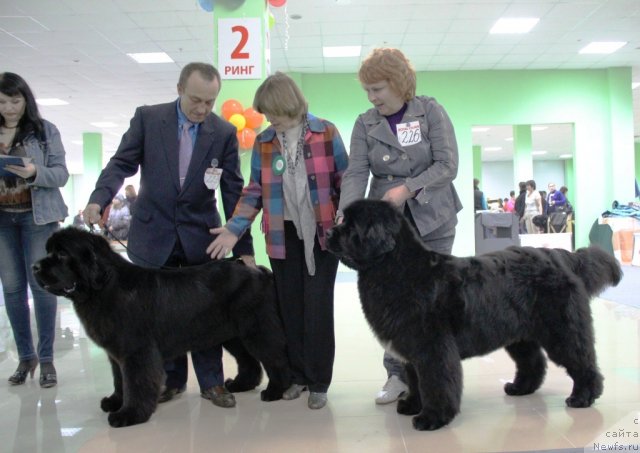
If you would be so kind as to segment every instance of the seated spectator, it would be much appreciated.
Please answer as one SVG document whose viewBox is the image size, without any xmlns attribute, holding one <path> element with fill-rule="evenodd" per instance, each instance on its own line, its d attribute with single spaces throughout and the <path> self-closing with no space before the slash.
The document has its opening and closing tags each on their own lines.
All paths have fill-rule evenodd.
<svg viewBox="0 0 640 453">
<path fill-rule="evenodd" d="M 119 194 L 113 199 L 106 225 L 107 237 L 110 239 L 127 240 L 129 230 L 131 215 L 128 206 L 126 205 L 124 196 Z"/>
<path fill-rule="evenodd" d="M 86 229 L 86 226 L 83 219 L 82 210 L 79 210 L 77 215 L 75 217 L 74 215 L 72 226 L 81 229 Z"/>
<path fill-rule="evenodd" d="M 509 199 L 505 198 L 504 203 L 504 211 L 507 212 L 515 212 L 515 202 L 516 200 L 515 195 L 515 191 L 511 190 L 513 191 L 510 191 L 510 195 Z"/>
<path fill-rule="evenodd" d="M 547 196 L 547 203 L 548 207 L 547 209 L 547 213 L 550 214 L 559 210 L 564 210 L 566 207 L 567 200 L 564 194 L 560 191 L 556 190 L 556 187 L 554 183 L 549 183 L 548 186 L 549 192 Z"/>
</svg>

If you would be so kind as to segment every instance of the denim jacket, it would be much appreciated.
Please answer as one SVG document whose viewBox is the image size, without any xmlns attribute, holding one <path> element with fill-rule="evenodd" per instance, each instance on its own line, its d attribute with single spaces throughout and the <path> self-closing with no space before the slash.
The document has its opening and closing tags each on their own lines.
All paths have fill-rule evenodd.
<svg viewBox="0 0 640 453">
<path fill-rule="evenodd" d="M 62 221 L 68 216 L 68 211 L 59 188 L 65 185 L 69 177 L 65 159 L 65 152 L 58 129 L 50 122 L 43 120 L 46 139 L 45 143 L 40 142 L 34 135 L 29 135 L 24 141 L 24 146 L 27 156 L 32 158 L 37 171 L 34 178 L 29 178 L 27 182 L 31 189 L 32 209 L 34 221 L 37 225 L 43 225 L 53 222 Z"/>
</svg>

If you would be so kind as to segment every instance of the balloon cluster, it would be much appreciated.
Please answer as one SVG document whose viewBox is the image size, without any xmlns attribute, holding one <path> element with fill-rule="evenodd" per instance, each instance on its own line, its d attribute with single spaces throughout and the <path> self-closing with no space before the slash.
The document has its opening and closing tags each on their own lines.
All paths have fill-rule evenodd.
<svg viewBox="0 0 640 453">
<path fill-rule="evenodd" d="M 269 4 L 274 7 L 281 7 L 285 5 L 286 1 L 287 0 L 269 0 Z"/>
<path fill-rule="evenodd" d="M 261 126 L 264 120 L 263 115 L 252 108 L 243 109 L 241 103 L 233 99 L 229 99 L 223 103 L 221 111 L 223 117 L 236 127 L 238 141 L 241 149 L 252 149 L 257 135 L 255 130 Z"/>
</svg>

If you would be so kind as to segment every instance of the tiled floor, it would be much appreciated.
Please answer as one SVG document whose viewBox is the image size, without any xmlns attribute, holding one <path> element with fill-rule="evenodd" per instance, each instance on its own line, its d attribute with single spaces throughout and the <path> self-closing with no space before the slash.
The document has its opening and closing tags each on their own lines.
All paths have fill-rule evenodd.
<svg viewBox="0 0 640 453">
<path fill-rule="evenodd" d="M 599 364 L 606 379 L 604 395 L 590 409 L 569 409 L 563 404 L 573 385 L 562 370 L 550 364 L 546 381 L 535 395 L 524 397 L 507 397 L 502 390 L 503 382 L 512 379 L 514 366 L 503 351 L 464 362 L 465 385 L 461 413 L 449 426 L 435 432 L 419 432 L 412 429 L 410 417 L 397 415 L 394 405 L 376 406 L 372 399 L 385 380 L 381 348 L 374 339 L 361 313 L 354 279 L 344 275 L 336 286 L 336 359 L 328 406 L 318 412 L 307 409 L 305 396 L 298 400 L 261 403 L 257 391 L 237 395 L 237 408 L 221 409 L 200 398 L 195 380 L 191 374 L 187 392 L 178 399 L 162 405 L 147 424 L 113 430 L 108 426 L 106 415 L 99 410 L 99 399 L 111 392 L 110 370 L 104 353 L 86 338 L 70 304 L 60 300 L 59 335 L 56 341 L 56 362 L 60 384 L 54 389 L 40 389 L 36 378 L 19 387 L 10 387 L 6 380 L 18 363 L 4 308 L 0 313 L 0 452 L 25 452 L 256 452 L 435 452 L 582 451 L 599 437 L 611 444 L 631 440 L 611 437 L 611 433 L 640 431 L 636 422 L 640 409 L 640 310 L 601 299 L 592 302 L 595 321 Z M 225 354 L 225 365 L 228 376 L 235 373 L 234 364 Z"/>
</svg>

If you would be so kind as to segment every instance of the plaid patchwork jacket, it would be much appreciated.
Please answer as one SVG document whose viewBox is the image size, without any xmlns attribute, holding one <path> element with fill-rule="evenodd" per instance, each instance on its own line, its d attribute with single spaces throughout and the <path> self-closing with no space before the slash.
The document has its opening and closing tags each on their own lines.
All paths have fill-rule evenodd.
<svg viewBox="0 0 640 453">
<path fill-rule="evenodd" d="M 267 256 L 276 259 L 285 259 L 284 236 L 284 207 L 282 174 L 274 170 L 282 161 L 282 149 L 274 128 L 270 127 L 256 137 L 251 159 L 251 171 L 249 184 L 245 187 L 235 209 L 233 216 L 225 226 L 239 237 L 247 230 L 262 208 L 263 213 L 261 228 L 266 237 Z M 342 140 L 336 127 L 331 123 L 308 114 L 307 118 L 309 127 L 306 133 L 303 154 L 307 175 L 311 201 L 314 209 L 318 238 L 321 249 L 325 250 L 325 233 L 333 225 L 339 201 L 342 176 L 347 167 L 348 157 Z"/>
</svg>

